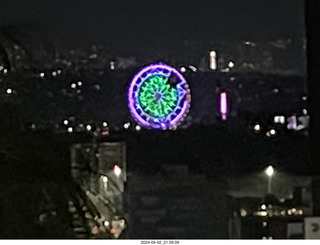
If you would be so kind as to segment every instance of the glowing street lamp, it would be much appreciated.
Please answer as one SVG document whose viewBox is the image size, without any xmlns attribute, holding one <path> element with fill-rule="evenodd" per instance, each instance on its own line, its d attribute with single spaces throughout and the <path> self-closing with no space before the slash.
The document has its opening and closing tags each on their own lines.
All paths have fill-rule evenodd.
<svg viewBox="0 0 320 245">
<path fill-rule="evenodd" d="M 265 169 L 265 173 L 268 177 L 268 193 L 271 193 L 271 184 L 272 176 L 273 176 L 275 171 L 273 166 L 271 165 L 270 165 Z"/>
</svg>

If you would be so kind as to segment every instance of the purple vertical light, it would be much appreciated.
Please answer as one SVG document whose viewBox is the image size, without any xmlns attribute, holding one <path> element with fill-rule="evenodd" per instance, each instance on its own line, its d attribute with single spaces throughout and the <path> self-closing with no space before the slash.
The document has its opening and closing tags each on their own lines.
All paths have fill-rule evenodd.
<svg viewBox="0 0 320 245">
<path fill-rule="evenodd" d="M 223 120 L 226 120 L 228 111 L 227 93 L 225 92 L 221 92 L 220 95 L 219 101 L 220 103 L 219 102 L 220 109 L 219 107 L 220 113 L 220 114 Z"/>
</svg>

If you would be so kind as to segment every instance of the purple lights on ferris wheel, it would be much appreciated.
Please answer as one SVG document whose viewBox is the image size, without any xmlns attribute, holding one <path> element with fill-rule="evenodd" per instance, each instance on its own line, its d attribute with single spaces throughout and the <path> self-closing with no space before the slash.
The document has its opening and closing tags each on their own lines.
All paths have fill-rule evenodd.
<svg viewBox="0 0 320 245">
<path fill-rule="evenodd" d="M 219 96 L 219 112 L 222 118 L 222 120 L 226 120 L 228 112 L 228 104 L 227 93 L 225 92 L 221 92 Z"/>
<path fill-rule="evenodd" d="M 185 118 L 189 110 L 191 98 L 189 86 L 182 74 L 172 67 L 163 63 L 155 63 L 145 67 L 135 74 L 129 85 L 127 93 L 127 101 L 128 107 L 133 118 L 137 121 L 139 125 L 149 128 L 166 130 L 167 129 L 175 129 L 180 122 Z"/>
</svg>

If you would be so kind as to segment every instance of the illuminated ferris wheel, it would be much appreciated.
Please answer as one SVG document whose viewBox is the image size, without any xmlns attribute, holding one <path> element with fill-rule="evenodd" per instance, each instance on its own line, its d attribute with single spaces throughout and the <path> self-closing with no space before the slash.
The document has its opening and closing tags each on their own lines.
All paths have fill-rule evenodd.
<svg viewBox="0 0 320 245">
<path fill-rule="evenodd" d="M 155 129 L 175 129 L 180 122 L 185 118 L 190 106 L 191 96 L 189 87 L 183 76 L 175 69 L 163 63 L 149 65 L 138 72 L 130 82 L 127 94 L 127 101 L 130 112 L 134 119 L 142 126 Z"/>
</svg>

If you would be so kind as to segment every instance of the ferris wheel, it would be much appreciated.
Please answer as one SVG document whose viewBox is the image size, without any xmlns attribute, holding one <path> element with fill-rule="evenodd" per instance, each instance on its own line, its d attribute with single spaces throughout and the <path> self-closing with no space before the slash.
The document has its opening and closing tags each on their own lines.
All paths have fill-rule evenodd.
<svg viewBox="0 0 320 245">
<path fill-rule="evenodd" d="M 132 80 L 130 81 L 127 93 L 127 103 L 132 117 L 136 120 L 139 125 L 149 128 L 166 130 L 167 129 L 175 129 L 182 121 L 186 116 L 189 110 L 191 99 L 190 89 L 185 79 L 175 68 L 163 63 L 156 63 L 145 67 L 135 74 Z"/>
</svg>

